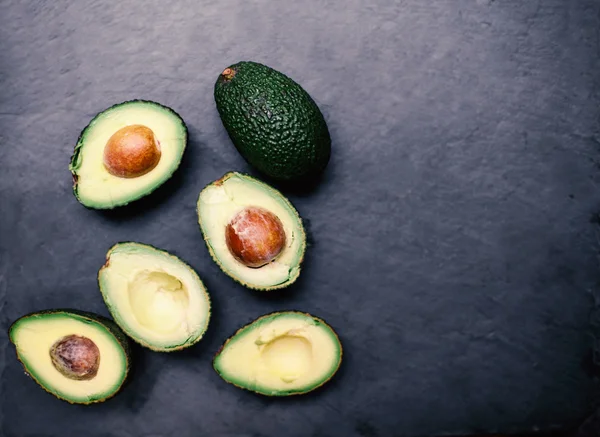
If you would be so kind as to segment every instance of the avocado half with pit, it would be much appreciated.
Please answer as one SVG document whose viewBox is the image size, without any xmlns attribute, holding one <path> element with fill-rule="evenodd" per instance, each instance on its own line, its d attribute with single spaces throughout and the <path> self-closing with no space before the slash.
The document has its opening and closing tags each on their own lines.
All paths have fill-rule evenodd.
<svg viewBox="0 0 600 437">
<path fill-rule="evenodd" d="M 105 302 L 115 321 L 127 335 L 140 344 L 155 351 L 166 352 L 180 350 L 191 346 L 201 340 L 209 324 L 211 304 L 208 292 L 196 272 L 186 263 L 177 257 L 164 251 L 144 244 L 132 242 L 123 242 L 115 245 L 108 251 L 105 265 L 100 269 L 98 277 L 100 289 Z"/>
<path fill-rule="evenodd" d="M 187 142 L 187 128 L 182 118 L 173 110 L 156 102 L 141 100 L 133 100 L 117 104 L 97 114 L 80 134 L 69 167 L 73 177 L 73 190 L 76 197 L 84 206 L 96 209 L 110 209 L 127 204 L 152 192 L 170 178 L 180 164 Z"/>
<path fill-rule="evenodd" d="M 88 404 L 102 402 L 113 396 L 121 389 L 128 375 L 130 364 L 130 346 L 127 338 L 114 322 L 97 314 L 70 309 L 54 309 L 27 314 L 15 321 L 9 328 L 9 337 L 16 349 L 17 357 L 22 364 L 27 374 L 45 390 L 58 398 L 74 404 Z"/>
<path fill-rule="evenodd" d="M 213 360 L 213 367 L 224 380 L 240 388 L 249 390 L 266 396 L 280 396 L 295 395 L 307 393 L 323 385 L 332 378 L 340 366 L 342 359 L 342 345 L 334 330 L 323 320 L 306 313 L 290 311 L 265 315 L 238 330 L 221 348 Z"/>
<path fill-rule="evenodd" d="M 299 276 L 306 245 L 306 237 L 302 221 L 297 211 L 285 196 L 272 187 L 250 176 L 235 172 L 229 172 L 221 178 L 205 187 L 201 192 L 197 204 L 197 210 L 199 222 L 207 247 L 213 259 L 227 275 L 248 288 L 260 290 L 272 290 L 284 288 L 292 284 Z"/>
</svg>

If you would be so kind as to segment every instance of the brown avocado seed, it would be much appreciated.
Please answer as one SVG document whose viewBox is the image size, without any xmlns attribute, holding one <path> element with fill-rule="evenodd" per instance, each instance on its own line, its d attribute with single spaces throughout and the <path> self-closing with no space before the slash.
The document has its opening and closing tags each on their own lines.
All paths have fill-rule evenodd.
<svg viewBox="0 0 600 437">
<path fill-rule="evenodd" d="M 100 351 L 94 342 L 88 338 L 82 336 L 72 335 L 68 335 L 55 342 L 50 350 L 50 357 L 55 368 L 66 377 L 73 380 L 91 380 L 96 376 L 99 368 L 100 360 Z"/>
<path fill-rule="evenodd" d="M 247 267 L 257 268 L 269 263 L 279 255 L 285 246 L 286 237 L 282 222 L 275 214 L 263 208 L 257 207 L 247 207 L 236 215 L 226 227 L 226 243 L 229 250 L 236 259 Z"/>
<path fill-rule="evenodd" d="M 105 167 L 109 173 L 115 176 L 125 178 L 133 178 L 141 176 L 147 173 L 156 167 L 160 159 L 161 155 L 160 145 L 151 129 L 142 125 L 130 125 L 120 129 L 111 136 L 106 145 L 104 151 L 103 159 Z"/>
</svg>

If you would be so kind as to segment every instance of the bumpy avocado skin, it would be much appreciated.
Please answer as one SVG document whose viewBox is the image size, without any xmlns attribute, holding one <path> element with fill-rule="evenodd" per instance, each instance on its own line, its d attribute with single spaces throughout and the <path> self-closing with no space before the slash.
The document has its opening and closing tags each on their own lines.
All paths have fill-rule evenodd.
<svg viewBox="0 0 600 437">
<path fill-rule="evenodd" d="M 321 173 L 328 164 L 331 153 L 331 138 L 325 119 L 314 100 L 300 85 L 284 74 L 260 63 L 244 61 L 227 67 L 232 73 L 228 75 L 221 74 L 215 83 L 214 92 L 215 101 L 223 124 L 236 148 L 248 163 L 267 176 L 279 181 L 291 181 L 308 179 Z"/>
<path fill-rule="evenodd" d="M 70 308 L 57 308 L 33 312 L 22 316 L 11 324 L 8 330 L 9 338 L 15 347 L 15 351 L 17 358 L 23 367 L 26 374 L 30 377 L 43 389 L 57 398 L 72 404 L 89 405 L 103 402 L 115 396 L 128 381 L 132 362 L 132 354 L 130 341 L 117 325 L 111 320 L 98 314 Z M 68 398 L 62 397 L 47 389 L 34 375 L 29 372 L 16 351 L 16 345 L 13 339 L 12 332 L 17 323 L 22 320 L 31 317 L 37 317 L 46 315 L 61 314 L 65 313 L 78 316 L 83 319 L 87 319 L 91 322 L 97 322 L 107 328 L 115 338 L 125 353 L 126 361 L 125 374 L 121 385 L 112 395 L 101 398 L 91 399 L 87 402 L 75 402 Z"/>
</svg>

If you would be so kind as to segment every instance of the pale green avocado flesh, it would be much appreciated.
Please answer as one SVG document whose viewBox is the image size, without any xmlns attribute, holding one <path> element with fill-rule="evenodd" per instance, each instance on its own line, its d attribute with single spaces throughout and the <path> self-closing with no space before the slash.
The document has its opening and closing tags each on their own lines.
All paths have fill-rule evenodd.
<svg viewBox="0 0 600 437">
<path fill-rule="evenodd" d="M 172 351 L 189 347 L 200 340 L 208 327 L 211 306 L 209 295 L 197 273 L 187 264 L 179 258 L 164 251 L 147 245 L 131 242 L 117 243 L 108 252 L 105 264 L 98 273 L 99 285 L 105 302 L 114 319 L 127 335 L 142 345 L 156 351 Z"/>
<path fill-rule="evenodd" d="M 302 221 L 296 210 L 286 197 L 270 186 L 250 176 L 235 172 L 230 172 L 204 188 L 200 194 L 197 204 L 198 219 L 206 244 L 213 259 L 225 273 L 246 287 L 261 290 L 271 290 L 287 287 L 298 278 L 306 246 L 306 237 Z M 237 260 L 230 252 L 226 242 L 225 230 L 228 223 L 243 209 L 251 206 L 261 207 L 273 213 L 281 220 L 286 236 L 286 244 L 278 256 L 270 263 L 258 268 L 248 267 Z"/>
<path fill-rule="evenodd" d="M 96 314 L 82 312 L 75 310 L 47 310 L 23 316 L 13 323 L 9 330 L 9 338 L 15 346 L 17 356 L 27 373 L 44 389 L 58 398 L 72 403 L 85 404 L 101 402 L 115 395 L 121 388 L 128 375 L 130 353 L 127 338 L 112 321 Z M 92 341 L 99 350 L 99 364 L 97 372 L 90 380 L 77 380 L 67 377 L 56 368 L 51 359 L 50 350 L 55 343 L 68 336 L 74 335 L 84 337 Z"/>
<path fill-rule="evenodd" d="M 283 396 L 307 393 L 329 381 L 338 370 L 342 359 L 342 346 L 335 332 L 326 322 L 309 314 L 291 311 L 268 314 L 261 317 L 237 331 L 222 347 L 214 359 L 213 365 L 218 374 L 226 381 L 238 387 L 269 396 Z"/>
<path fill-rule="evenodd" d="M 78 200 L 87 207 L 98 209 L 110 209 L 127 204 L 152 192 L 170 178 L 180 164 L 187 142 L 187 128 L 181 117 L 171 109 L 155 102 L 140 100 L 132 100 L 115 105 L 98 114 L 81 133 L 71 160 L 70 167 L 74 182 L 73 189 Z M 161 156 L 157 166 L 142 176 L 131 178 L 123 178 L 110 174 L 104 166 L 103 156 L 105 147 L 110 137 L 121 128 L 135 124 L 143 125 L 151 129 L 160 145 Z"/>
</svg>

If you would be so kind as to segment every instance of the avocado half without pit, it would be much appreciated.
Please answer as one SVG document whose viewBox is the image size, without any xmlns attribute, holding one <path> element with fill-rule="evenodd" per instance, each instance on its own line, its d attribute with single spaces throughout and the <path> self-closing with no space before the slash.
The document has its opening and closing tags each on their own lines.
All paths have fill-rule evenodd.
<svg viewBox="0 0 600 437">
<path fill-rule="evenodd" d="M 204 188 L 200 194 L 197 205 L 198 219 L 206 244 L 213 259 L 225 273 L 246 287 L 259 290 L 272 290 L 287 287 L 298 278 L 306 246 L 306 238 L 302 221 L 295 208 L 281 193 L 270 186 L 250 176 L 231 171 Z"/>
<path fill-rule="evenodd" d="M 115 321 L 127 335 L 143 346 L 156 351 L 167 352 L 187 348 L 200 341 L 208 326 L 211 306 L 209 295 L 197 273 L 187 264 L 177 257 L 164 251 L 144 244 L 132 242 L 117 243 L 107 253 L 105 265 L 100 269 L 98 277 L 100 289 L 106 304 Z"/>
<path fill-rule="evenodd" d="M 70 168 L 73 178 L 73 188 L 75 196 L 86 207 L 98 209 L 109 209 L 124 205 L 140 198 L 150 193 L 171 177 L 180 164 L 187 142 L 187 128 L 181 117 L 173 110 L 156 102 L 140 100 L 134 100 L 115 105 L 96 115 L 81 133 L 71 159 Z"/>
<path fill-rule="evenodd" d="M 59 309 L 38 312 L 25 315 L 14 322 L 9 329 L 9 337 L 16 349 L 17 356 L 29 376 L 48 392 L 60 399 L 73 403 L 86 404 L 101 402 L 115 395 L 121 388 L 127 377 L 130 364 L 130 348 L 127 338 L 115 323 L 99 315 L 70 309 Z"/>
<path fill-rule="evenodd" d="M 342 347 L 336 332 L 324 321 L 307 313 L 287 311 L 265 315 L 238 330 L 221 348 L 213 360 L 213 367 L 224 380 L 238 387 L 269 396 L 284 396 L 308 393 L 329 381 L 337 371 L 342 361 Z"/>
</svg>

